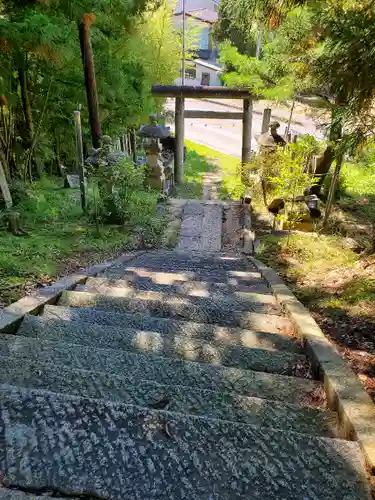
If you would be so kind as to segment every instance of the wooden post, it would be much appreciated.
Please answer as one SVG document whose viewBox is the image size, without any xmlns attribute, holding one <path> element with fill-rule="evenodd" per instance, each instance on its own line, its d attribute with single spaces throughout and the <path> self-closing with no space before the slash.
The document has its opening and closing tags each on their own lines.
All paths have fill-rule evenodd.
<svg viewBox="0 0 375 500">
<path fill-rule="evenodd" d="M 6 208 L 7 209 L 11 209 L 13 205 L 12 197 L 9 188 L 4 169 L 0 158 L 0 186 L 1 190 L 4 200 Z"/>
<path fill-rule="evenodd" d="M 340 173 L 343 160 L 343 152 L 338 152 L 336 159 L 336 164 L 329 191 L 328 195 L 325 209 L 325 213 L 323 221 L 323 228 L 327 228 L 326 227 L 333 205 L 336 188 Z"/>
<path fill-rule="evenodd" d="M 256 53 L 255 55 L 256 59 L 260 59 L 261 52 L 261 48 L 262 30 L 262 26 L 260 22 L 258 24 L 258 32 L 256 46 Z"/>
<path fill-rule="evenodd" d="M 249 162 L 250 158 L 251 146 L 252 122 L 252 99 L 243 99 L 243 123 L 242 146 L 242 164 L 244 165 Z"/>
<path fill-rule="evenodd" d="M 261 133 L 263 134 L 264 133 L 268 130 L 271 118 L 271 114 L 272 110 L 269 108 L 265 108 L 267 109 L 264 109 L 262 125 Z"/>
<path fill-rule="evenodd" d="M 321 161 L 322 157 L 321 155 L 314 155 L 312 161 L 312 170 L 311 172 L 314 176 L 319 162 Z"/>
<path fill-rule="evenodd" d="M 287 136 L 290 130 L 292 121 L 293 114 L 295 106 L 295 99 L 293 99 L 292 105 L 288 122 L 287 128 L 285 133 L 285 137 Z"/>
<path fill-rule="evenodd" d="M 93 15 L 85 14 L 82 20 L 78 25 L 81 50 L 87 97 L 93 148 L 97 149 L 101 147 L 101 126 L 99 112 L 99 106 L 94 65 L 94 60 L 91 42 L 90 27 L 93 19 Z"/>
<path fill-rule="evenodd" d="M 84 170 L 84 165 L 83 146 L 82 135 L 81 120 L 80 111 L 74 111 L 75 123 L 76 145 L 77 167 L 79 174 L 81 201 L 82 210 L 86 213 L 86 188 Z"/>
<path fill-rule="evenodd" d="M 175 135 L 176 139 L 175 146 L 175 178 L 177 184 L 182 184 L 184 181 L 184 109 L 185 105 L 184 98 L 180 97 L 177 97 L 175 103 Z"/>
<path fill-rule="evenodd" d="M 136 138 L 136 134 L 135 130 L 132 130 L 130 133 L 131 150 L 133 162 L 135 165 L 137 161 Z"/>
</svg>

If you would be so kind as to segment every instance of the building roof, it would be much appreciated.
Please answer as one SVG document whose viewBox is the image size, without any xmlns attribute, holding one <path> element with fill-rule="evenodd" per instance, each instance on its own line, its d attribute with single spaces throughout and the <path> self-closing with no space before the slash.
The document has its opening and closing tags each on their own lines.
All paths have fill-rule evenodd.
<svg viewBox="0 0 375 500">
<path fill-rule="evenodd" d="M 187 12 L 186 13 L 187 16 L 192 17 L 201 21 L 206 22 L 211 24 L 215 23 L 218 19 L 218 13 L 214 11 L 212 11 L 208 9 L 194 9 L 196 10 L 191 10 Z"/>
<path fill-rule="evenodd" d="M 199 59 L 194 59 L 194 62 L 199 65 L 216 71 L 218 72 L 222 70 L 223 69 L 221 65 L 219 63 L 212 61 L 208 62 L 207 60 Z"/>
<path fill-rule="evenodd" d="M 212 11 L 208 9 L 195 9 L 186 12 L 186 17 L 190 17 L 208 24 L 214 24 L 218 19 L 218 13 L 214 11 Z M 182 12 L 179 12 L 174 15 L 178 16 L 182 16 Z"/>
</svg>

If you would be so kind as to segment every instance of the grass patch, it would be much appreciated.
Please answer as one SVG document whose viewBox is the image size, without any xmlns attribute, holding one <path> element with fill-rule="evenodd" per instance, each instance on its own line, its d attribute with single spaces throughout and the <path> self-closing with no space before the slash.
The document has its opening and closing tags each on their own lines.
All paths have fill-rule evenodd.
<svg viewBox="0 0 375 500">
<path fill-rule="evenodd" d="M 184 184 L 176 187 L 178 198 L 195 199 L 201 199 L 203 196 L 203 188 L 204 174 L 206 173 L 215 171 L 216 167 L 213 158 L 209 158 L 209 155 L 205 155 L 200 148 L 204 147 L 189 141 L 185 141 L 187 150 L 186 160 L 184 166 Z"/>
<path fill-rule="evenodd" d="M 373 166 L 367 166 L 357 163 L 345 163 L 342 168 L 340 178 L 338 193 L 339 198 L 338 203 L 339 207 L 346 211 L 351 213 L 358 220 L 365 223 L 375 224 L 375 170 Z M 326 182 L 330 182 L 329 178 Z"/>
<path fill-rule="evenodd" d="M 178 190 L 178 196 L 188 198 L 202 198 L 203 192 L 203 179 L 204 173 L 214 171 L 219 168 L 222 172 L 222 183 L 220 191 L 220 198 L 224 200 L 227 199 L 240 199 L 243 194 L 245 189 L 241 182 L 239 168 L 240 164 L 238 159 L 229 155 L 222 153 L 200 144 L 195 143 L 191 141 L 185 141 L 187 148 L 187 158 L 185 164 L 185 185 Z"/>
<path fill-rule="evenodd" d="M 375 262 L 363 262 L 358 254 L 343 245 L 342 238 L 336 236 L 292 234 L 288 237 L 265 236 L 258 250 L 259 258 L 268 265 L 278 271 L 288 283 L 302 302 L 311 309 L 324 310 L 337 316 L 344 316 L 348 314 L 360 314 L 360 308 L 366 317 L 369 313 L 367 305 L 375 300 L 375 281 L 372 274 L 375 266 Z M 373 317 L 375 323 L 375 310 Z"/>
<path fill-rule="evenodd" d="M 292 234 L 288 245 L 287 238 L 268 236 L 263 239 L 259 253 L 259 258 L 278 272 L 303 304 L 307 306 L 323 331 L 334 344 L 353 369 L 357 373 L 365 388 L 375 403 L 375 298 L 375 256 L 361 258 L 343 245 L 341 237 Z"/>
<path fill-rule="evenodd" d="M 35 283 L 47 283 L 63 273 L 68 272 L 78 267 L 83 267 L 93 262 L 102 261 L 119 253 L 132 243 L 132 231 L 136 228 L 156 238 L 162 230 L 162 222 L 156 215 L 157 193 L 133 194 L 126 227 L 97 225 L 83 215 L 80 206 L 80 195 L 77 189 L 63 189 L 63 179 L 44 179 L 35 183 L 27 189 L 26 198 L 16 207 L 21 215 L 22 226 L 29 236 L 17 237 L 6 231 L 4 226 L 0 231 L 0 304 L 5 305 L 17 299 L 24 294 L 25 288 L 33 287 Z"/>
</svg>

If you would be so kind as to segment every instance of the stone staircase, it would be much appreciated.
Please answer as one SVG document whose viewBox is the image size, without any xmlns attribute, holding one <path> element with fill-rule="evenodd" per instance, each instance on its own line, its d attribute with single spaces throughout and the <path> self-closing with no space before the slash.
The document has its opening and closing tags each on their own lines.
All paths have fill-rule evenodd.
<svg viewBox="0 0 375 500">
<path fill-rule="evenodd" d="M 15 335 L 0 334 L 0 394 L 2 413 L 0 424 L 0 468 L 3 487 L 0 491 L 0 500 L 48 499 L 57 497 L 144 500 L 158 499 L 221 500 L 232 499 L 361 500 L 370 498 L 363 459 L 357 443 L 341 439 L 335 413 L 324 408 L 324 390 L 320 382 L 301 376 L 308 373 L 308 361 L 288 319 L 283 314 L 262 277 L 246 258 L 217 252 L 154 251 L 135 256 L 132 260 L 112 268 L 70 291 L 63 292 L 57 305 L 47 305 L 40 316 L 26 316 Z M 186 230 L 182 247 L 186 248 L 189 237 L 196 246 L 199 238 Z"/>
</svg>

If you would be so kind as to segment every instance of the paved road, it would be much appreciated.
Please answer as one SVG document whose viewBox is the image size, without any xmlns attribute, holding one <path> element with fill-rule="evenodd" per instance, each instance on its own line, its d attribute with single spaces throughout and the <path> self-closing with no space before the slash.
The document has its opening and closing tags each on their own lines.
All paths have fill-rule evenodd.
<svg viewBox="0 0 375 500">
<path fill-rule="evenodd" d="M 216 150 L 240 158 L 241 156 L 242 134 L 242 122 L 237 120 L 185 119 L 185 138 L 192 141 L 203 144 Z M 234 111 L 236 109 L 231 109 L 215 102 L 204 100 L 186 99 L 185 104 L 185 109 L 190 110 Z M 320 136 L 312 119 L 308 117 L 296 115 L 296 122 L 292 126 L 293 133 L 304 134 L 309 133 L 318 136 Z M 252 139 L 252 149 L 257 151 L 257 139 L 261 133 L 262 113 L 262 108 L 258 105 L 254 105 Z M 277 109 L 273 114 L 272 119 L 276 119 L 281 122 L 280 133 L 283 134 L 286 126 L 286 114 L 284 110 Z M 173 109 L 173 99 L 167 102 L 168 109 Z"/>
</svg>

